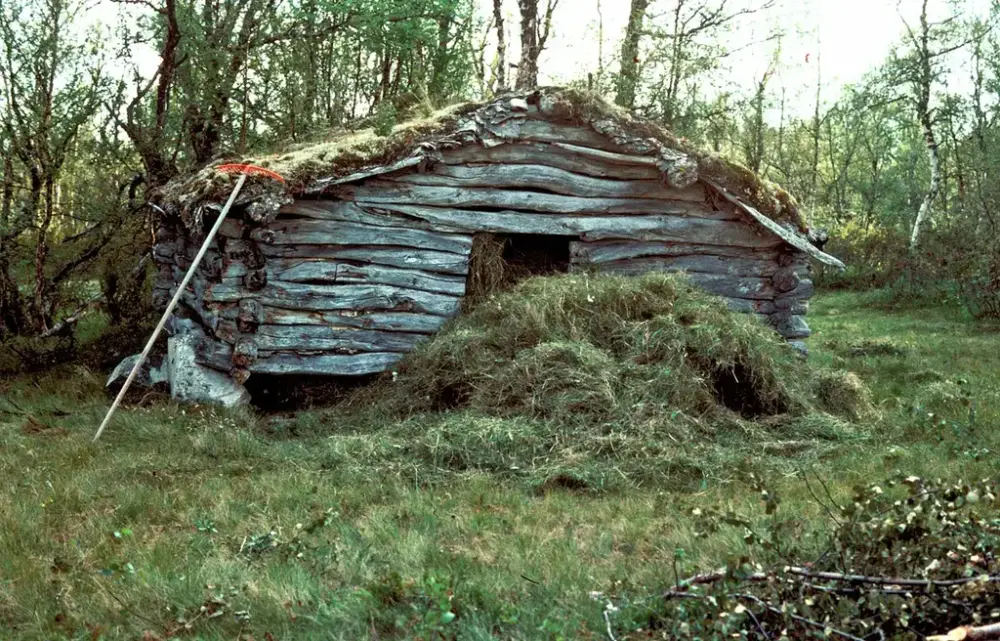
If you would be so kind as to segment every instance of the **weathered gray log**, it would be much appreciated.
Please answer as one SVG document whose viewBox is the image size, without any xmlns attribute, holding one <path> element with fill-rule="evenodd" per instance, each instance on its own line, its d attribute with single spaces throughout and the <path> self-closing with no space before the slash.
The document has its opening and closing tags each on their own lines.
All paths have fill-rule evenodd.
<svg viewBox="0 0 1000 641">
<path fill-rule="evenodd" d="M 316 194 L 331 186 L 356 182 L 379 175 L 391 173 L 419 165 L 426 160 L 421 156 L 415 156 L 386 165 L 371 168 L 353 173 L 339 178 L 333 177 L 323 178 L 312 182 L 305 189 L 306 194 Z"/>
<path fill-rule="evenodd" d="M 259 325 L 265 322 L 264 308 L 257 300 L 249 299 L 244 299 L 239 302 L 238 308 L 228 307 L 220 312 L 220 318 L 228 318 L 232 315 L 227 313 L 227 311 L 235 312 L 237 326 L 240 332 L 254 332 Z"/>
<path fill-rule="evenodd" d="M 636 164 L 621 164 L 581 155 L 558 146 L 540 143 L 517 143 L 488 148 L 476 145 L 468 145 L 444 152 L 440 163 L 449 165 L 502 164 L 541 164 L 571 172 L 601 178 L 609 178 L 621 180 L 658 180 L 662 177 L 654 163 Z"/>
<path fill-rule="evenodd" d="M 757 300 L 773 300 L 775 293 L 769 279 L 749 277 L 737 277 L 715 274 L 689 273 L 688 277 L 693 284 L 710 293 L 730 298 Z"/>
<path fill-rule="evenodd" d="M 807 338 L 811 335 L 811 331 L 803 317 L 798 315 L 776 314 L 771 316 L 770 323 L 779 334 L 785 338 L 790 340 Z"/>
<path fill-rule="evenodd" d="M 581 157 L 613 164 L 628 165 L 636 165 L 656 168 L 659 173 L 657 158 L 650 156 L 639 156 L 619 153 L 612 150 L 602 150 L 561 141 L 554 141 L 553 146 Z"/>
<path fill-rule="evenodd" d="M 267 280 L 297 283 L 324 284 L 382 284 L 460 296 L 465 294 L 466 282 L 465 277 L 448 275 L 432 272 L 375 265 L 358 265 L 347 262 L 310 259 L 281 259 L 267 263 Z M 233 263 L 228 266 L 224 275 L 225 279 L 237 278 L 248 272 L 241 264 Z"/>
<path fill-rule="evenodd" d="M 769 249 L 756 249 L 738 246 L 716 245 L 706 245 L 678 242 L 631 242 L 614 240 L 598 242 L 571 242 L 570 247 L 571 261 L 582 265 L 652 257 L 687 256 L 702 255 L 732 257 L 773 262 L 777 265 L 779 252 Z"/>
<path fill-rule="evenodd" d="M 802 279 L 793 290 L 786 292 L 776 293 L 775 300 L 806 300 L 810 298 L 815 294 L 815 288 L 813 282 L 809 279 Z"/>
<path fill-rule="evenodd" d="M 318 325 L 260 325 L 253 337 L 253 343 L 260 351 L 318 351 L 344 353 L 371 352 L 389 352 L 408 353 L 430 336 L 425 334 L 344 328 L 336 328 Z M 217 335 L 228 342 L 236 344 L 237 348 L 234 359 L 240 354 L 240 347 L 246 339 L 239 336 L 236 325 L 224 320 L 220 325 Z M 254 352 L 254 362 L 258 358 Z"/>
<path fill-rule="evenodd" d="M 153 254 L 154 258 L 158 263 L 162 260 L 171 261 L 178 250 L 177 242 L 158 242 L 153 248 Z"/>
<path fill-rule="evenodd" d="M 262 351 L 258 352 L 258 359 L 248 369 L 253 373 L 290 375 L 303 374 L 342 376 L 352 376 L 372 374 L 388 370 L 402 359 L 403 353 L 361 353 L 354 355 L 326 354 L 320 355 L 307 355 L 285 352 L 275 353 Z M 228 374 L 233 370 L 232 361 L 233 347 L 221 341 L 215 340 L 203 340 L 198 343 L 194 352 L 194 360 L 200 365 Z"/>
<path fill-rule="evenodd" d="M 351 201 L 317 200 L 297 200 L 292 204 L 282 208 L 278 220 L 289 220 L 299 218 L 319 220 L 357 223 L 380 227 L 401 227 L 448 233 L 460 233 L 467 230 L 460 227 L 439 223 L 433 223 L 423 219 L 409 216 L 389 208 L 373 207 L 363 207 Z"/>
<path fill-rule="evenodd" d="M 781 240 L 766 232 L 758 233 L 749 224 L 733 221 L 664 215 L 650 216 L 627 215 L 611 216 L 557 216 L 509 211 L 475 211 L 404 204 L 380 204 L 376 207 L 397 211 L 406 215 L 446 225 L 484 232 L 574 236 L 588 241 L 609 240 L 662 241 L 755 248 L 775 248 L 784 244 Z M 678 204 L 677 212 L 687 208 L 687 204 Z M 264 249 L 266 254 L 273 250 Z"/>
<path fill-rule="evenodd" d="M 224 244 L 224 264 L 229 261 L 237 261 L 245 265 L 249 269 L 258 269 L 264 267 L 266 262 L 266 258 L 255 241 L 250 240 L 234 239 L 226 238 Z"/>
<path fill-rule="evenodd" d="M 784 312 L 797 315 L 805 315 L 808 313 L 809 303 L 808 299 L 800 298 L 783 298 L 779 297 L 773 301 L 773 305 L 775 312 Z"/>
<path fill-rule="evenodd" d="M 622 152 L 621 148 L 608 138 L 589 128 L 556 124 L 545 120 L 532 120 L 525 120 L 520 127 L 519 139 L 533 142 L 552 143 L 568 143 L 584 147 L 616 153 Z M 656 158 L 647 158 L 655 162 Z M 634 158 L 644 158 L 639 155 Z"/>
<path fill-rule="evenodd" d="M 804 235 L 786 228 L 762 214 L 754 208 L 741 201 L 718 184 L 706 180 L 705 182 L 710 185 L 727 200 L 747 213 L 758 223 L 782 239 L 790 245 L 803 252 L 820 262 L 842 270 L 847 268 L 840 260 L 821 251 L 813 245 Z"/>
<path fill-rule="evenodd" d="M 260 319 L 256 324 L 285 325 L 321 325 L 331 327 L 365 329 L 426 334 L 431 334 L 440 330 L 449 319 L 445 317 L 426 314 L 403 312 L 381 312 L 363 313 L 353 310 L 333 312 L 303 311 L 261 306 Z M 242 301 L 239 313 L 232 307 L 223 310 L 220 315 L 223 319 L 240 321 L 243 312 Z"/>
<path fill-rule="evenodd" d="M 787 266 L 779 269 L 773 276 L 772 281 L 776 290 L 779 294 L 789 292 L 795 289 L 802 280 L 793 266 Z"/>
<path fill-rule="evenodd" d="M 244 288 L 226 283 L 209 286 L 205 294 L 206 300 L 217 302 L 236 302 L 243 298 L 254 297 L 264 305 L 288 309 L 320 311 L 345 310 L 409 311 L 444 316 L 451 316 L 459 311 L 461 298 L 453 296 L 385 285 L 313 285 L 272 281 L 262 291 L 250 296 Z"/>
<path fill-rule="evenodd" d="M 302 355 L 294 353 L 277 353 L 257 361 L 250 370 L 255 373 L 287 375 L 311 375 L 358 376 L 378 373 L 389 370 L 403 358 L 403 353 L 365 353 L 353 355 L 324 354 L 320 355 Z"/>
<path fill-rule="evenodd" d="M 268 271 L 264 268 L 248 270 L 243 276 L 243 284 L 249 291 L 258 291 L 262 289 L 266 286 L 268 279 Z"/>
<path fill-rule="evenodd" d="M 685 230 L 685 221 L 677 218 L 708 216 L 705 220 L 716 222 L 711 217 L 719 212 L 709 212 L 692 203 L 671 202 L 664 214 L 675 213 L 679 216 L 575 215 L 556 215 L 510 211 L 479 211 L 417 205 L 384 203 L 368 205 L 364 208 L 396 213 L 409 219 L 421 221 L 435 229 L 461 229 L 470 234 L 481 232 L 500 233 L 557 235 L 584 237 L 640 238 L 647 233 L 668 229 Z M 759 235 L 748 224 L 729 221 L 730 225 L 705 227 L 693 222 L 690 228 L 698 238 L 713 237 L 718 234 L 722 243 L 760 245 L 772 247 L 780 245 L 781 241 L 767 234 Z M 670 238 L 685 240 L 684 236 L 677 235 Z"/>
<path fill-rule="evenodd" d="M 446 234 L 415 229 L 401 228 L 379 227 L 354 223 L 341 223 L 332 225 L 323 221 L 307 220 L 286 220 L 274 222 L 265 229 L 254 229 L 250 237 L 265 244 L 276 245 L 326 244 L 339 245 L 379 245 L 404 246 L 467 255 L 471 249 L 472 239 L 469 235 Z"/>
<path fill-rule="evenodd" d="M 363 205 L 384 203 L 427 205 L 441 207 L 468 208 L 484 207 L 556 214 L 657 214 L 670 212 L 671 201 L 631 198 L 590 198 L 524 191 L 501 190 L 486 188 L 443 187 L 407 184 L 385 180 L 368 182 L 363 185 L 335 187 L 331 193 L 344 200 L 353 200 Z M 677 201 L 703 202 L 703 197 L 699 195 L 697 186 L 684 190 L 676 190 Z M 717 217 L 731 217 L 727 212 L 718 212 Z"/>
<path fill-rule="evenodd" d="M 620 198 L 701 201 L 705 200 L 704 186 L 696 185 L 683 190 L 668 188 L 659 180 L 634 180 L 626 181 L 595 178 L 539 164 L 523 165 L 450 166 L 446 165 L 436 166 L 431 173 L 414 173 L 393 177 L 392 181 L 417 185 L 466 188 L 475 188 L 544 190 L 553 193 L 586 198 Z"/>
<path fill-rule="evenodd" d="M 638 275 L 651 272 L 684 271 L 688 272 L 766 278 L 771 277 L 778 268 L 776 262 L 764 260 L 738 257 L 728 257 L 705 255 L 690 255 L 686 256 L 660 257 L 645 257 L 596 264 L 601 272 L 625 275 Z M 588 265 L 576 263 L 581 267 L 585 269 Z"/>
<path fill-rule="evenodd" d="M 304 245 L 283 245 L 261 246 L 262 252 L 271 259 L 278 258 L 306 258 L 350 261 L 356 263 L 381 265 L 404 268 L 414 268 L 447 274 L 463 275 L 468 272 L 469 253 L 461 254 L 398 246 L 347 246 L 302 244 Z"/>
<path fill-rule="evenodd" d="M 733 299 L 740 299 L 773 301 L 775 294 L 770 278 L 764 278 L 748 276 L 733 276 L 723 274 L 688 272 L 687 275 L 692 284 L 712 294 Z M 598 272 L 619 273 L 608 269 L 608 264 L 602 264 L 594 267 Z"/>
<path fill-rule="evenodd" d="M 235 344 L 232 359 L 232 364 L 239 369 L 248 370 L 252 365 L 258 359 L 261 346 L 256 335 L 241 335 L 238 329 L 233 324 L 232 328 L 233 332 L 232 337 Z M 218 336 L 224 333 L 230 328 L 224 323 L 220 323 L 220 326 L 216 333 Z"/>
<path fill-rule="evenodd" d="M 193 281 L 182 295 L 180 301 L 182 309 L 189 311 L 192 316 L 204 327 L 208 330 L 213 331 L 217 328 L 220 318 L 218 310 L 207 305 L 204 296 L 205 289 L 209 286 L 207 283 Z M 170 291 L 172 296 L 175 289 Z"/>
</svg>

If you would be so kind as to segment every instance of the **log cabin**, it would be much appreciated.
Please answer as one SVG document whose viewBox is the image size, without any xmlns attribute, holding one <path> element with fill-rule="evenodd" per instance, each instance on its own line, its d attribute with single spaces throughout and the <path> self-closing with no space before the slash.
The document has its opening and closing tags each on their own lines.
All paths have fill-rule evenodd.
<svg viewBox="0 0 1000 641">
<path fill-rule="evenodd" d="M 502 249 L 502 258 L 528 266 L 528 272 L 579 271 L 630 275 L 656 270 L 685 271 L 694 284 L 725 299 L 733 309 L 756 315 L 788 340 L 798 343 L 811 333 L 804 319 L 812 291 L 810 260 L 842 268 L 842 263 L 809 243 L 807 226 L 791 195 L 741 166 L 697 149 L 657 125 L 635 117 L 585 92 L 553 88 L 504 95 L 488 102 L 456 106 L 422 120 L 401 124 L 381 137 L 370 130 L 346 133 L 265 158 L 242 158 L 285 175 L 286 184 L 259 179 L 249 180 L 192 282 L 168 331 L 192 345 L 196 367 L 212 369 L 240 386 L 253 374 L 357 376 L 386 371 L 459 312 L 477 271 L 478 249 L 485 240 Z M 158 270 L 153 299 L 164 307 L 224 203 L 234 179 L 216 171 L 214 165 L 168 184 L 154 200 L 162 212 L 154 252 Z"/>
</svg>

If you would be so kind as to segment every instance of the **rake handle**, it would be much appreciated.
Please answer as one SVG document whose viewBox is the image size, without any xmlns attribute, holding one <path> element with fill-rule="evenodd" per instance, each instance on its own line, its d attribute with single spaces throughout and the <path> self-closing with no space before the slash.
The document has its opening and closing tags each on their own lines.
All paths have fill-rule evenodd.
<svg viewBox="0 0 1000 641">
<path fill-rule="evenodd" d="M 210 245 L 223 223 L 236 198 L 241 190 L 247 178 L 247 173 L 242 173 L 239 178 L 225 205 L 176 291 L 154 331 L 100 426 L 91 442 L 96 442 L 101 436 L 147 358 L 160 334 L 178 303 Z"/>
</svg>

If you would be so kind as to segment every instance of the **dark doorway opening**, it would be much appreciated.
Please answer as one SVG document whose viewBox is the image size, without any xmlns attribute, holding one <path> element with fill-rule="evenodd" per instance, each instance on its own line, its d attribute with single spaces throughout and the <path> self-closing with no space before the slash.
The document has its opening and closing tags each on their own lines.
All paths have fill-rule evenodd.
<svg viewBox="0 0 1000 641">
<path fill-rule="evenodd" d="M 250 394 L 252 406 L 265 413 L 293 412 L 333 406 L 358 389 L 373 382 L 378 375 L 358 376 L 279 375 L 253 374 L 244 385 Z"/>
<path fill-rule="evenodd" d="M 473 304 L 510 287 L 527 278 L 568 272 L 570 264 L 570 244 L 577 237 L 533 234 L 493 234 L 483 233 L 475 236 L 471 254 L 467 285 L 467 300 Z"/>
<path fill-rule="evenodd" d="M 524 234 L 513 234 L 502 237 L 505 241 L 502 258 L 518 279 L 540 275 L 548 275 L 567 272 L 570 264 L 570 242 L 573 237 Z"/>
</svg>

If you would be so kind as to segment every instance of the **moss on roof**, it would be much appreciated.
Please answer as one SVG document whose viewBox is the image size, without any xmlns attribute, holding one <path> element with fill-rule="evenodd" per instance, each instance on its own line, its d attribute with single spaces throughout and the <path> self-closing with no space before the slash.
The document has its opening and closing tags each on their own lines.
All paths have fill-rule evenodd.
<svg viewBox="0 0 1000 641">
<path fill-rule="evenodd" d="M 236 178 L 217 172 L 216 167 L 224 162 L 251 163 L 273 170 L 285 177 L 284 194 L 293 196 L 317 179 L 343 177 L 362 170 L 387 165 L 412 155 L 422 144 L 439 142 L 452 134 L 467 117 L 501 104 L 509 104 L 512 98 L 522 98 L 532 105 L 546 99 L 551 121 L 594 128 L 595 123 L 611 124 L 617 130 L 637 139 L 654 140 L 666 147 L 683 153 L 697 161 L 699 176 L 712 180 L 775 221 L 790 224 L 803 233 L 807 230 L 807 224 L 793 197 L 786 191 L 743 166 L 714 153 L 703 150 L 656 123 L 637 117 L 591 92 L 566 88 L 542 88 L 529 93 L 507 94 L 491 101 L 456 104 L 424 117 L 397 124 L 388 136 L 380 136 L 370 129 L 333 134 L 323 141 L 295 146 L 267 155 L 221 160 L 173 181 L 163 188 L 156 199 L 182 215 L 189 214 L 201 203 L 223 200 Z M 283 188 L 262 180 L 255 180 L 245 188 L 246 200 Z"/>
</svg>

